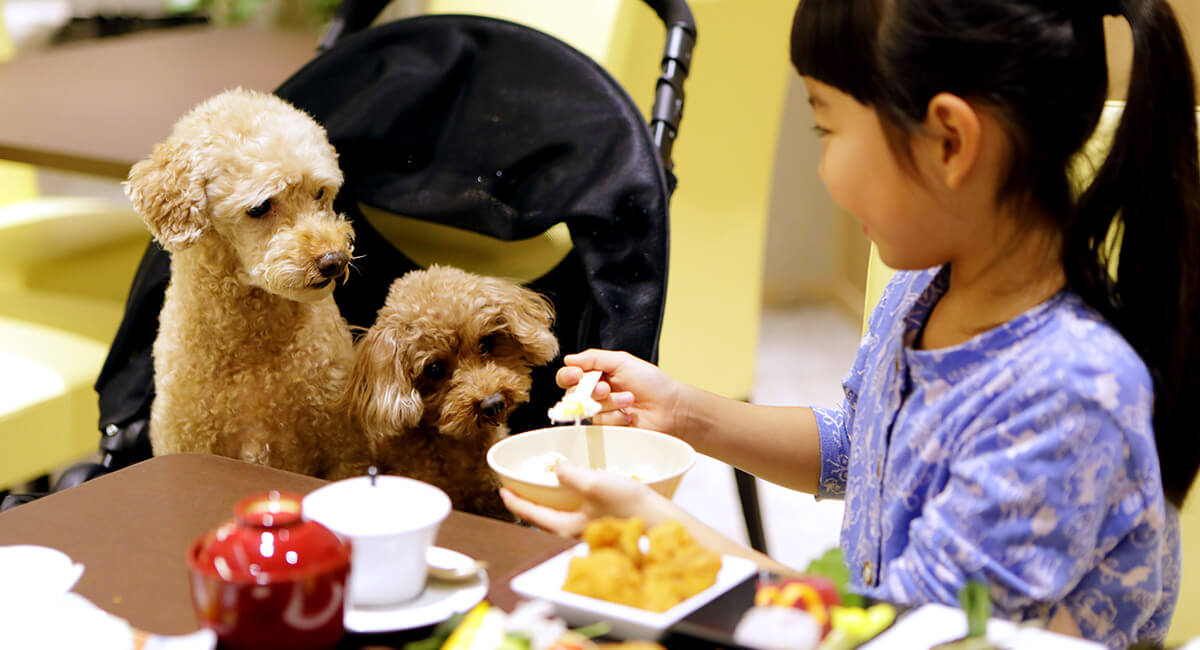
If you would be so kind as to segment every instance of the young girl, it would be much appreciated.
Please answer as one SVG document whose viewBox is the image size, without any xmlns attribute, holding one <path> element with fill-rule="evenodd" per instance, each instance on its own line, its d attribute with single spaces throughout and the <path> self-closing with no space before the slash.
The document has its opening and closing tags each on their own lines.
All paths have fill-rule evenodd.
<svg viewBox="0 0 1200 650">
<path fill-rule="evenodd" d="M 820 173 L 834 199 L 854 215 L 897 275 L 873 312 L 839 409 L 769 408 L 727 400 L 679 383 L 653 366 L 623 353 L 593 350 L 567 357 L 557 379 L 565 388 L 591 368 L 606 372 L 593 395 L 607 407 L 598 422 L 633 425 L 673 433 L 705 452 L 779 484 L 846 500 L 841 544 L 856 591 L 898 603 L 954 602 L 966 580 L 988 581 L 997 613 L 1018 620 L 1055 620 L 1091 639 L 1122 649 L 1137 640 L 1162 641 L 1169 624 L 1181 576 L 1177 511 L 1200 462 L 1188 400 L 1200 397 L 1200 346 L 1192 338 L 1200 329 L 1200 179 L 1191 69 L 1179 26 L 1164 0 L 803 0 L 793 21 L 792 60 L 807 86 L 824 149 Z M 559 478 L 588 497 L 580 512 L 556 512 L 502 493 L 513 512 L 559 534 L 576 535 L 589 518 L 603 514 L 682 519 L 705 543 L 722 551 L 753 555 L 635 482 L 564 466 Z M 1132 85 L 1111 152 L 1082 197 L 1073 192 L 1072 159 L 1095 129 L 1108 90 L 1102 19 L 1108 14 L 1126 17 L 1134 37 Z"/>
</svg>

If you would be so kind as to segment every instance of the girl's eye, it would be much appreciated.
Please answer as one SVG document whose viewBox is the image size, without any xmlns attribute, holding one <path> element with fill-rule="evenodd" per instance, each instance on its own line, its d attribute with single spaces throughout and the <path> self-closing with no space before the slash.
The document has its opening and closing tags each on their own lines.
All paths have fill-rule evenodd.
<svg viewBox="0 0 1200 650">
<path fill-rule="evenodd" d="M 425 366 L 423 373 L 426 378 L 433 380 L 440 380 L 444 378 L 446 374 L 446 369 L 445 364 L 439 361 L 434 361 Z"/>
<path fill-rule="evenodd" d="M 315 196 L 315 200 L 320 200 L 323 198 L 324 194 L 324 188 L 320 188 L 317 192 Z"/>
<path fill-rule="evenodd" d="M 246 210 L 246 214 L 252 218 L 260 218 L 269 212 L 271 207 L 271 199 L 267 199 L 260 203 Z"/>
<path fill-rule="evenodd" d="M 813 126 L 812 129 L 815 134 L 819 137 L 824 137 L 830 134 L 829 130 L 823 127 L 819 126 Z"/>
<path fill-rule="evenodd" d="M 479 344 L 481 354 L 486 355 L 491 354 L 494 348 L 495 339 L 494 335 L 488 335 L 481 338 Z"/>
</svg>

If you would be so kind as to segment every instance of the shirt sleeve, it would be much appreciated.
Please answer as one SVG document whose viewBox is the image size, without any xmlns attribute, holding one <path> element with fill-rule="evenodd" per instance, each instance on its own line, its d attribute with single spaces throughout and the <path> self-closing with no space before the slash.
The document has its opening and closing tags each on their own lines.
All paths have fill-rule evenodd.
<svg viewBox="0 0 1200 650">
<path fill-rule="evenodd" d="M 816 420 L 820 439 L 821 469 L 817 498 L 844 498 L 845 493 L 850 452 L 850 444 L 848 423 L 853 413 L 853 404 L 848 394 L 840 408 L 812 408 Z"/>
<path fill-rule="evenodd" d="M 893 335 L 897 320 L 903 316 L 904 297 L 910 286 L 920 275 L 902 271 L 896 273 L 885 288 L 877 305 L 868 316 L 867 330 L 861 339 L 853 366 L 842 380 L 844 398 L 840 407 L 828 408 L 812 408 L 818 429 L 820 443 L 821 469 L 817 498 L 844 498 L 850 457 L 851 437 L 859 395 L 868 369 L 873 361 L 886 347 L 885 343 Z"/>
<path fill-rule="evenodd" d="M 1021 619 L 1047 617 L 1053 606 L 1072 594 L 1065 604 L 1087 637 L 1109 640 L 1136 633 L 1137 626 L 1151 615 L 1155 599 L 1111 599 L 1115 584 L 1127 592 L 1155 593 L 1161 589 L 1161 555 L 1149 547 L 1113 554 L 1115 548 L 1132 540 L 1160 538 L 1161 526 L 1155 523 L 1164 506 L 1146 486 L 1158 468 L 1145 460 L 1145 441 L 1121 423 L 1114 410 L 1067 387 L 1072 383 L 1058 376 L 1041 388 L 1025 386 L 997 397 L 968 427 L 950 454 L 949 479 L 942 490 L 927 501 L 919 517 L 911 522 L 907 545 L 899 556 L 884 566 L 876 596 L 903 603 L 938 602 L 955 605 L 958 591 L 969 578 L 989 582 L 997 615 Z M 1080 582 L 1090 571 L 1099 598 L 1078 598 Z M 1108 575 L 1096 577 L 1101 559 Z"/>
</svg>

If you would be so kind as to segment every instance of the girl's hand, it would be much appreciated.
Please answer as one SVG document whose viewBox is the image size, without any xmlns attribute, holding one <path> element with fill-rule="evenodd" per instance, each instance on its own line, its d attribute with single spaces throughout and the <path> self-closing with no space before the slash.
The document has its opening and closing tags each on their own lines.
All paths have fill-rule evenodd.
<svg viewBox="0 0 1200 650">
<path fill-rule="evenodd" d="M 501 497 L 510 511 L 525 521 L 564 537 L 578 537 L 592 519 L 605 516 L 624 518 L 639 516 L 649 527 L 668 518 L 676 506 L 644 484 L 627 477 L 608 472 L 595 471 L 561 462 L 555 470 L 561 484 L 580 493 L 583 497 L 583 505 L 577 511 L 561 511 L 537 504 L 520 497 L 506 488 L 500 490 Z"/>
<path fill-rule="evenodd" d="M 564 367 L 559 369 L 556 375 L 556 384 L 565 389 L 579 382 L 585 371 L 599 370 L 605 373 L 591 395 L 602 407 L 601 413 L 593 418 L 593 423 L 636 427 L 677 435 L 682 414 L 681 408 L 684 385 L 671 377 L 654 365 L 627 353 L 595 349 L 591 349 L 564 357 Z"/>
</svg>

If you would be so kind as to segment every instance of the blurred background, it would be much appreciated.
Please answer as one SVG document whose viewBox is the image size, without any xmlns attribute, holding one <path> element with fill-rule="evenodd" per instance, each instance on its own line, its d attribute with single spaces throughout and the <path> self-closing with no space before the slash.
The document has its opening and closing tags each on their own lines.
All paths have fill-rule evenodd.
<svg viewBox="0 0 1200 650">
<path fill-rule="evenodd" d="M 270 91 L 306 61 L 339 0 L 0 0 L 0 343 L 0 489 L 45 486 L 43 477 L 78 459 L 94 455 L 98 438 L 93 382 L 120 318 L 120 308 L 148 237 L 119 187 L 129 163 L 148 153 L 186 106 L 235 81 Z M 819 152 L 805 92 L 788 64 L 789 24 L 796 0 L 690 0 L 699 31 L 674 165 L 680 183 L 671 205 L 671 267 L 660 363 L 675 376 L 720 394 L 767 404 L 835 404 L 841 400 L 840 379 L 852 362 L 861 329 L 869 245 L 853 219 L 838 212 L 816 176 Z M 604 65 L 648 114 L 663 44 L 661 23 L 639 0 L 393 0 L 378 22 L 426 13 L 480 13 L 524 23 L 565 40 Z M 837 542 L 841 506 L 759 482 L 768 549 L 781 561 L 798 567 Z M 698 516 L 743 541 L 747 538 L 731 469 L 714 460 L 704 459 L 682 484 L 677 500 Z M 1121 99 L 1128 81 L 1128 33 L 1122 21 L 1110 21 L 1112 98 Z M 1171 0 L 1193 42 L 1200 33 L 1200 0 Z M 92 126 L 78 135 L 70 130 L 104 110 L 115 116 L 112 129 Z M 197 33 L 227 31 L 237 48 L 199 44 Z M 154 69 L 156 85 L 139 82 L 141 71 Z"/>
</svg>

